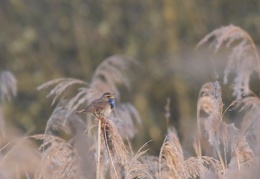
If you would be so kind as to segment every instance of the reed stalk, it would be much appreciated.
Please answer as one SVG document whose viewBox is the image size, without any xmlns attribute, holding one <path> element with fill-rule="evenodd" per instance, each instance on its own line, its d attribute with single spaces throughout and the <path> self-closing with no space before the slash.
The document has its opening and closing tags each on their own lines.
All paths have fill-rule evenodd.
<svg viewBox="0 0 260 179">
<path fill-rule="evenodd" d="M 98 129 L 98 143 L 97 152 L 98 150 L 97 159 L 97 166 L 96 175 L 96 179 L 100 179 L 100 163 L 101 149 L 101 121 L 99 118 L 98 122 L 99 120 Z"/>
</svg>

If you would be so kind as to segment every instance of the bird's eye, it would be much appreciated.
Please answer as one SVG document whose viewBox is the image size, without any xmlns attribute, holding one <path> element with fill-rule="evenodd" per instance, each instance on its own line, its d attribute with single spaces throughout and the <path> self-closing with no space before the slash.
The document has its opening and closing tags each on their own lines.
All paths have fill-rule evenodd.
<svg viewBox="0 0 260 179">
<path fill-rule="evenodd" d="M 201 97 L 205 96 L 209 96 L 208 95 L 206 92 L 202 91 L 199 96 Z"/>
</svg>

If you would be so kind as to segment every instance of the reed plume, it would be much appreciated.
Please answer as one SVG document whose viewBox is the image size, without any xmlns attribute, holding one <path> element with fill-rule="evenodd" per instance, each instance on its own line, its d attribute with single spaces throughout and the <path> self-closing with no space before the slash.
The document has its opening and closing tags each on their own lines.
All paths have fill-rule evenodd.
<svg viewBox="0 0 260 179">
<path fill-rule="evenodd" d="M 116 55 L 110 57 L 106 59 L 98 66 L 93 75 L 89 84 L 81 80 L 70 78 L 65 78 L 55 79 L 41 85 L 36 89 L 41 90 L 48 88 L 53 87 L 50 91 L 47 97 L 53 97 L 52 104 L 54 104 L 61 97 L 58 107 L 60 108 L 62 104 L 66 112 L 65 119 L 64 123 L 66 123 L 67 118 L 73 114 L 79 106 L 86 103 L 86 102 L 90 104 L 93 100 L 98 98 L 105 92 L 109 91 L 113 92 L 117 94 L 117 101 L 116 114 L 112 114 L 113 116 L 111 118 L 118 127 L 124 129 L 125 131 L 123 138 L 131 139 L 135 135 L 134 125 L 135 121 L 140 125 L 140 118 L 136 109 L 129 103 L 120 103 L 120 94 L 117 86 L 122 85 L 129 89 L 130 87 L 130 83 L 127 76 L 127 72 L 130 68 L 131 65 L 135 65 L 138 63 L 133 58 L 125 56 L 120 56 Z M 78 92 L 76 95 L 71 95 L 75 89 L 76 87 Z M 120 119 L 123 115 L 125 119 L 124 124 Z M 87 125 L 91 126 L 92 124 L 89 120 Z M 125 127 L 124 128 L 125 124 L 129 124 L 129 128 Z"/>
<path fill-rule="evenodd" d="M 248 178 L 254 176 L 254 174 L 252 174 L 259 164 L 257 160 L 257 156 L 256 156 L 251 148 L 247 142 L 245 137 L 243 136 L 238 136 L 234 141 L 232 145 L 231 158 L 231 159 L 225 174 L 223 177 L 224 178 L 235 178 L 233 177 L 240 178 Z"/>
<path fill-rule="evenodd" d="M 2 73 L 1 71 L 0 84 L 0 88 L 1 102 L 6 101 L 7 99 L 7 101 L 11 100 L 11 98 L 16 96 L 17 92 L 17 87 L 16 83 L 17 83 L 15 76 L 9 71 L 3 71 Z"/>
<path fill-rule="evenodd" d="M 149 164 L 139 161 L 139 157 L 140 158 L 150 149 L 143 150 L 146 146 L 147 148 L 148 143 L 145 143 L 137 152 L 134 156 L 131 156 L 131 158 L 128 163 L 125 170 L 126 176 L 125 178 L 127 179 L 142 178 L 152 178 L 152 177 L 149 172 L 148 169 Z"/>
<path fill-rule="evenodd" d="M 31 141 L 28 139 L 27 134 L 22 134 L 18 129 L 8 126 L 8 127 L 5 132 L 6 135 L 0 137 L 0 147 L 1 145 L 0 154 L 0 177 L 4 179 L 15 178 L 19 177 L 23 178 L 28 177 L 32 177 L 34 173 L 38 166 L 40 159 L 40 154 L 38 150 L 36 145 Z"/>
<path fill-rule="evenodd" d="M 0 82 L 0 118 L 0 133 L 3 137 L 5 134 L 5 126 L 4 115 L 2 110 L 2 106 L 5 101 L 9 101 L 14 97 L 17 95 L 17 84 L 15 76 L 9 71 L 3 71 L 2 73 L 1 71 Z"/>
<path fill-rule="evenodd" d="M 62 139 L 58 137 L 50 135 L 46 135 L 38 134 L 39 135 L 34 135 L 30 137 L 32 138 L 45 141 L 44 142 L 41 146 L 39 150 L 43 149 L 42 153 L 41 160 L 39 168 L 35 173 L 34 179 L 35 178 L 39 179 L 56 178 L 84 178 L 81 173 L 80 166 L 80 159 L 78 155 L 71 145 L 69 143 Z"/>
<path fill-rule="evenodd" d="M 224 171 L 227 167 L 227 154 L 235 138 L 238 134 L 238 129 L 232 124 L 226 124 L 223 120 L 223 104 L 222 99 L 221 88 L 219 82 L 215 80 L 215 82 L 206 83 L 202 88 L 200 92 L 200 98 L 198 102 L 197 112 L 198 128 L 201 134 L 206 136 L 210 145 L 213 147 L 213 153 L 217 152 L 216 153 L 222 165 Z M 208 111 L 207 115 L 203 117 L 200 115 L 201 110 Z M 223 146 L 223 156 L 221 153 L 221 146 Z M 199 145 L 201 140 L 199 139 Z M 198 137 L 201 138 L 201 136 Z"/>
<path fill-rule="evenodd" d="M 221 173 L 221 166 L 218 160 L 215 159 L 210 157 L 205 156 L 199 157 L 192 157 L 186 160 L 184 160 L 183 151 L 179 141 L 178 138 L 175 133 L 170 131 L 166 137 L 164 142 L 161 148 L 161 150 L 159 158 L 159 178 L 171 178 L 175 179 L 180 178 L 196 178 L 203 175 L 207 172 L 211 171 L 217 173 L 215 174 Z"/>
<path fill-rule="evenodd" d="M 120 135 L 117 128 L 116 127 L 113 123 L 114 122 L 106 118 L 103 117 L 98 119 L 101 121 L 101 128 L 102 134 L 104 141 L 105 147 L 105 151 L 103 152 L 108 152 L 103 156 L 106 157 L 102 160 L 108 160 L 110 161 L 106 166 L 110 167 L 110 174 L 111 178 L 125 178 L 129 179 L 136 178 L 151 178 L 148 172 L 147 168 L 148 168 L 147 164 L 145 164 L 139 161 L 139 158 L 146 153 L 147 150 L 143 150 L 143 149 L 146 145 L 146 144 L 142 147 L 139 150 L 135 155 L 130 154 L 126 148 L 121 136 Z M 107 171 L 105 170 L 101 173 L 106 173 Z M 104 166 L 101 167 L 104 169 Z"/>
<path fill-rule="evenodd" d="M 147 165 L 147 169 L 152 179 L 158 179 L 159 177 L 159 161 L 157 156 L 149 155 L 145 155 L 141 157 L 141 162 L 146 165 Z"/>
<path fill-rule="evenodd" d="M 103 137 L 107 148 L 113 159 L 123 165 L 125 165 L 128 159 L 128 153 L 126 149 L 123 141 L 116 128 L 112 122 L 108 119 L 104 117 L 99 119 L 100 121 L 101 119 L 101 128 Z"/>
<path fill-rule="evenodd" d="M 256 72 L 260 77 L 260 71 L 259 58 L 254 41 L 251 37 L 246 31 L 239 27 L 232 25 L 224 26 L 214 30 L 208 34 L 197 44 L 196 48 L 198 48 L 204 44 L 210 41 L 210 48 L 211 46 L 216 54 L 219 51 L 221 47 L 232 48 L 228 58 L 227 64 L 224 71 L 224 84 L 228 83 L 228 77 L 233 70 L 235 74 L 233 81 L 233 94 L 236 98 L 241 99 L 245 95 L 252 93 L 249 87 L 250 77 L 253 72 Z"/>
</svg>

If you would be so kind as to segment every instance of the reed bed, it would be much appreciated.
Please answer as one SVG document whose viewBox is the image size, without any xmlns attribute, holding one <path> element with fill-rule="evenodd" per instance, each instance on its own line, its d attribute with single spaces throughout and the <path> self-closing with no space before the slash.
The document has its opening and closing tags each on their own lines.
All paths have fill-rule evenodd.
<svg viewBox="0 0 260 179">
<path fill-rule="evenodd" d="M 223 75 L 223 81 L 215 71 L 211 81 L 205 83 L 198 94 L 197 109 L 197 115 L 194 120 L 197 120 L 197 133 L 189 134 L 194 137 L 194 151 L 190 151 L 189 155 L 185 155 L 187 149 L 183 147 L 176 131 L 170 124 L 171 117 L 170 110 L 171 99 L 167 99 L 165 110 L 165 117 L 168 130 L 158 156 L 149 154 L 149 141 L 136 152 L 132 149 L 131 140 L 135 137 L 142 122 L 137 109 L 130 102 L 121 102 L 119 86 L 130 89 L 130 82 L 127 75 L 131 73 L 131 66 L 140 65 L 133 58 L 125 56 L 113 56 L 106 59 L 99 65 L 89 83 L 79 79 L 67 78 L 54 79 L 39 86 L 38 90 L 50 89 L 47 97 L 53 97 L 52 105 L 56 105 L 54 110 L 47 122 L 44 134 L 31 135 L 27 134 L 23 137 L 14 129 L 6 129 L 2 109 L 3 102 L 10 100 L 16 95 L 16 81 L 11 72 L 2 72 L 0 82 L 1 89 L 0 121 L 1 129 L 0 178 L 36 178 L 40 179 L 59 178 L 94 178 L 99 179 L 112 178 L 120 179 L 147 178 L 160 179 L 169 178 L 173 179 L 198 178 L 256 178 L 259 174 L 260 141 L 259 124 L 260 99 L 250 88 L 250 79 L 253 72 L 260 76 L 259 56 L 253 40 L 248 33 L 241 28 L 233 25 L 229 25 L 216 29 L 204 37 L 196 47 L 197 51 L 204 46 L 209 47 L 213 53 L 217 53 L 223 49 L 230 49 Z M 113 92 L 117 94 L 116 109 L 108 116 L 98 116 L 82 115 L 74 112 L 79 108 L 87 105 L 107 91 Z M 239 126 L 229 123 L 225 116 L 226 110 L 231 109 L 244 115 Z M 226 84 L 231 84 L 233 100 L 229 106 L 225 107 L 222 97 L 222 87 Z M 40 145 L 39 149 L 36 148 L 36 143 Z"/>
</svg>

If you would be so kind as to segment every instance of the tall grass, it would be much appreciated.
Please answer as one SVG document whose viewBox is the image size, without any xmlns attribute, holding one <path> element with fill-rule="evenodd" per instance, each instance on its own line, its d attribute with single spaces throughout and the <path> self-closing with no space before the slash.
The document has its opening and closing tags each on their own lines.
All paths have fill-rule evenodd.
<svg viewBox="0 0 260 179">
<path fill-rule="evenodd" d="M 8 137 L 2 134 L 5 131 L 3 113 L 0 108 L 1 142 L 0 171 L 0 178 L 37 178 L 41 179 L 54 178 L 95 178 L 99 179 L 110 178 L 130 178 L 177 178 L 257 178 L 259 171 L 260 141 L 259 124 L 260 99 L 250 88 L 250 80 L 253 73 L 260 74 L 259 59 L 255 44 L 249 34 L 238 26 L 230 25 L 215 30 L 204 37 L 198 44 L 196 48 L 208 47 L 212 49 L 215 54 L 224 49 L 228 51 L 227 62 L 223 74 L 223 83 L 217 76 L 211 81 L 204 84 L 199 92 L 197 104 L 197 134 L 189 134 L 194 137 L 194 156 L 185 154 L 186 150 L 182 145 L 175 129 L 170 126 L 170 99 L 168 99 L 165 108 L 165 117 L 168 131 L 158 156 L 148 154 L 149 147 L 148 142 L 137 151 L 133 151 L 131 141 L 138 132 L 137 128 L 142 122 L 137 110 L 130 102 L 121 102 L 120 86 L 131 90 L 131 84 L 128 77 L 132 65 L 139 65 L 134 59 L 124 56 L 113 56 L 106 59 L 98 66 L 89 83 L 79 79 L 67 78 L 54 79 L 39 86 L 38 90 L 50 89 L 47 97 L 53 97 L 52 105 L 56 105 L 46 125 L 45 133 L 31 136 L 27 134 L 23 137 L 19 137 L 20 134 L 13 129 L 7 129 Z M 109 116 L 94 118 L 88 115 L 80 115 L 74 112 L 78 109 L 87 105 L 107 91 L 117 94 L 116 108 Z M 1 76 L 0 86 L 1 104 L 16 95 L 16 80 L 10 72 L 4 72 Z M 231 88 L 233 92 L 233 101 L 227 108 L 224 104 L 222 97 L 223 93 L 222 89 L 223 84 L 231 84 Z M 244 115 L 239 125 L 235 125 L 228 122 L 225 112 L 231 108 L 239 114 Z M 42 141 L 38 151 L 32 142 L 36 140 Z"/>
</svg>

